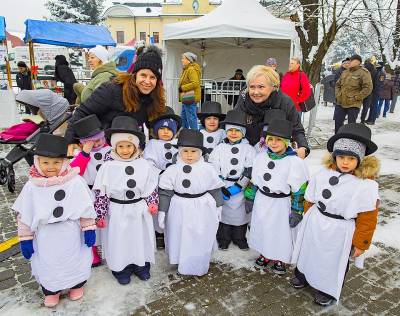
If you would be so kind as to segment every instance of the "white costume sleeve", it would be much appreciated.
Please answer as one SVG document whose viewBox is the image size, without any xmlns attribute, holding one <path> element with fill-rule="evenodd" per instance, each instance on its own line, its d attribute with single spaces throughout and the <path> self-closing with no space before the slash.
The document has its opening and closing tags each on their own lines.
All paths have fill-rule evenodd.
<svg viewBox="0 0 400 316">
<path fill-rule="evenodd" d="M 31 189 L 33 185 L 29 180 L 24 186 L 11 208 L 21 216 L 20 219 L 22 223 L 28 226 L 33 230 L 32 227 L 33 218 L 33 214 L 34 210 L 32 208 L 32 204 L 33 204 L 31 199 L 32 195 Z"/>
<path fill-rule="evenodd" d="M 301 186 L 309 180 L 309 174 L 307 166 L 304 160 L 296 156 L 297 157 L 292 157 L 291 160 L 290 169 L 288 177 L 288 184 L 290 185 L 291 189 L 292 192 L 296 192 L 299 190 Z"/>
</svg>

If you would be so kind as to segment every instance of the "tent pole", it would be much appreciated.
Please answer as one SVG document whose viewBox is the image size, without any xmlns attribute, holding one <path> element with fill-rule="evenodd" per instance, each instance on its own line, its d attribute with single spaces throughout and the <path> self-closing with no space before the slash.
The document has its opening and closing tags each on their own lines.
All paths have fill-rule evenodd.
<svg viewBox="0 0 400 316">
<path fill-rule="evenodd" d="M 33 74 L 32 68 L 34 68 L 36 66 L 35 61 L 33 46 L 33 42 L 30 40 L 28 44 L 29 46 L 29 53 L 31 69 L 31 76 L 32 82 L 37 79 L 37 74 Z M 34 86 L 32 83 L 32 88 L 34 88 Z"/>
<path fill-rule="evenodd" d="M 4 44 L 6 48 L 6 56 L 7 54 L 6 61 L 7 77 L 8 83 L 11 90 L 12 90 L 12 83 L 11 72 L 9 58 L 8 52 L 7 39 L 5 39 L 4 42 Z"/>
</svg>

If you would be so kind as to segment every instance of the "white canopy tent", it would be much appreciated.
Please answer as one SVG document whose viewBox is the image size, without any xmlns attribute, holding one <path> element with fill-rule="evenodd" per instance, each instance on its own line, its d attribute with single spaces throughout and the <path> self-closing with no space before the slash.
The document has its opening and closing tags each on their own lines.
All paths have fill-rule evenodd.
<svg viewBox="0 0 400 316">
<path fill-rule="evenodd" d="M 287 67 L 289 59 L 294 53 L 295 47 L 296 34 L 293 22 L 277 18 L 270 13 L 255 0 L 224 0 L 220 6 L 208 14 L 199 18 L 190 21 L 168 24 L 164 25 L 164 47 L 166 52 L 163 75 L 166 86 L 168 92 L 177 88 L 170 79 L 178 77 L 182 71 L 181 60 L 181 54 L 189 50 L 198 55 L 198 62 L 203 68 L 203 78 L 221 80 L 228 79 L 234 75 L 235 69 L 240 68 L 246 73 L 254 64 L 263 64 L 268 57 L 276 58 L 280 67 L 280 71 L 284 71 Z M 176 93 L 168 93 L 168 101 L 171 106 L 177 101 L 170 97 Z"/>
</svg>

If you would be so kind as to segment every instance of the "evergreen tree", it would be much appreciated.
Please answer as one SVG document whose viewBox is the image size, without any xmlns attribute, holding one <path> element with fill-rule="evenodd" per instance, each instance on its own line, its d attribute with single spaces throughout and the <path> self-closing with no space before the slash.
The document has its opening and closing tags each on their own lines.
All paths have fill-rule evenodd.
<svg viewBox="0 0 400 316">
<path fill-rule="evenodd" d="M 49 19 L 55 21 L 59 21 L 79 23 L 94 24 L 99 24 L 101 21 L 101 15 L 104 5 L 104 0 L 50 0 L 45 4 L 51 14 Z"/>
</svg>

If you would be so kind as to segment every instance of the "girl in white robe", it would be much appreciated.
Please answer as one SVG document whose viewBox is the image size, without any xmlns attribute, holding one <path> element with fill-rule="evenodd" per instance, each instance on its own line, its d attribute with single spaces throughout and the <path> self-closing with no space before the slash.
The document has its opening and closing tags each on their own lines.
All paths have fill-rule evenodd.
<svg viewBox="0 0 400 316">
<path fill-rule="evenodd" d="M 70 289 L 68 297 L 72 300 L 80 299 L 83 295 L 83 286 L 90 276 L 91 269 L 92 255 L 90 248 L 95 242 L 96 237 L 95 230 L 95 213 L 90 191 L 85 182 L 78 174 L 80 169 L 69 167 L 69 161 L 66 157 L 68 144 L 64 138 L 53 135 L 44 134 L 39 137 L 34 154 L 34 165 L 30 168 L 29 179 L 11 208 L 18 213 L 18 233 L 22 254 L 27 259 L 31 259 L 32 273 L 42 288 L 45 297 L 44 304 L 48 307 L 53 307 L 58 304 L 61 290 Z"/>
<path fill-rule="evenodd" d="M 249 244 L 251 248 L 260 252 L 263 259 L 258 258 L 256 263 L 262 260 L 264 268 L 271 268 L 276 274 L 284 274 L 286 270 L 285 264 L 290 263 L 295 240 L 296 227 L 302 219 L 302 199 L 308 179 L 308 171 L 304 161 L 300 158 L 296 154 L 289 146 L 292 129 L 292 125 L 290 121 L 276 119 L 271 121 L 266 136 L 266 142 L 268 146 L 268 151 L 259 153 L 256 157 L 253 164 L 251 181 L 258 189 L 255 195 L 249 238 Z"/>
<path fill-rule="evenodd" d="M 156 190 L 158 179 L 158 172 L 156 168 L 141 156 L 140 143 L 143 143 L 145 138 L 143 133 L 139 131 L 136 120 L 129 117 L 116 117 L 113 121 L 110 129 L 106 130 L 106 135 L 109 139 L 113 149 L 110 154 L 112 159 L 105 162 L 98 172 L 93 188 L 96 196 L 95 206 L 99 219 L 105 219 L 105 226 L 102 230 L 101 235 L 102 245 L 107 265 L 118 282 L 123 285 L 130 283 L 132 273 L 144 281 L 150 279 L 150 264 L 155 262 L 154 257 L 155 245 L 152 213 L 156 212 L 158 206 L 154 204 L 147 205 L 146 199 Z"/>
<path fill-rule="evenodd" d="M 328 142 L 328 149 L 330 153 L 324 162 L 325 167 L 313 176 L 306 191 L 305 199 L 312 206 L 306 213 L 299 231 L 292 259 L 296 265 L 295 276 L 291 281 L 293 287 L 300 288 L 310 285 L 316 290 L 314 299 L 317 304 L 325 306 L 339 299 L 345 276 L 349 267 L 349 256 L 353 256 L 357 266 L 362 267 L 363 253 L 369 247 L 377 223 L 378 183 L 374 181 L 379 168 L 379 161 L 373 156 L 363 157 L 374 152 L 378 148 L 371 140 L 371 132 L 369 128 L 359 123 L 344 125 Z"/>
<path fill-rule="evenodd" d="M 169 166 L 160 178 L 159 189 L 160 200 L 158 220 L 161 228 L 165 227 L 166 241 L 166 250 L 171 264 L 178 264 L 178 272 L 183 275 L 194 275 L 201 276 L 208 272 L 212 252 L 219 221 L 222 203 L 222 196 L 220 188 L 224 185 L 212 165 L 204 161 L 200 152 L 204 151 L 202 134 L 196 130 L 183 129 L 180 134 L 178 140 L 179 153 L 176 164 Z"/>
</svg>

